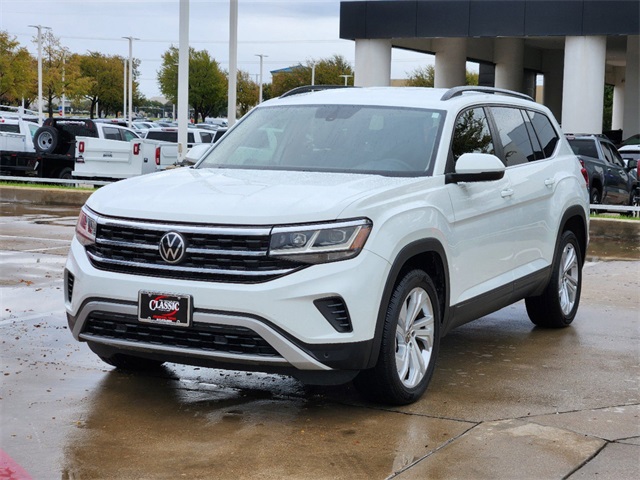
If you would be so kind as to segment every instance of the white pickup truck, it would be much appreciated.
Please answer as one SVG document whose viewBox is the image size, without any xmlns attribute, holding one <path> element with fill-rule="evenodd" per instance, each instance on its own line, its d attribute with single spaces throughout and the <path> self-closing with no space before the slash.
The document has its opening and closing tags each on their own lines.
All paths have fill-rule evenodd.
<svg viewBox="0 0 640 480">
<path fill-rule="evenodd" d="M 92 179 L 122 179 L 166 169 L 168 167 L 177 163 L 178 157 L 177 144 L 167 142 L 141 139 L 137 138 L 127 142 L 117 142 L 112 140 L 87 137 L 76 137 L 76 158 L 73 178 Z"/>
<path fill-rule="evenodd" d="M 0 117 L 0 151 L 34 152 L 33 136 L 39 127 L 37 123 L 21 119 L 13 118 L 6 118 Z"/>
<path fill-rule="evenodd" d="M 121 179 L 162 170 L 178 164 L 177 128 L 156 128 L 148 130 L 145 139 L 135 139 L 126 144 L 122 142 L 117 143 L 107 139 L 103 139 L 87 137 L 76 137 L 76 159 L 73 177 L 87 179 Z M 198 145 L 212 143 L 216 132 L 202 129 L 190 128 L 188 132 L 188 148 Z"/>
<path fill-rule="evenodd" d="M 44 178 L 56 178 L 71 179 L 74 168 L 76 151 L 76 137 L 92 138 L 92 140 L 108 142 L 116 150 L 129 147 L 130 142 L 140 138 L 134 131 L 111 122 L 101 122 L 97 120 L 82 118 L 57 117 L 46 119 L 41 127 L 32 122 L 18 119 L 6 119 L 2 122 L 4 134 L 0 140 L 0 173 L 7 175 L 32 176 Z"/>
</svg>

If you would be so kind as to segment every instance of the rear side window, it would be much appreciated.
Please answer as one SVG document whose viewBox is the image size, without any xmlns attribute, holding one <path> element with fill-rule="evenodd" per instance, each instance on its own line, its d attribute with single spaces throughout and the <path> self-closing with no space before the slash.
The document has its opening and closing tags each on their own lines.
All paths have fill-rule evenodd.
<svg viewBox="0 0 640 480">
<path fill-rule="evenodd" d="M 455 161 L 464 153 L 485 153 L 494 154 L 495 152 L 488 121 L 483 108 L 475 108 L 462 112 L 456 121 L 452 146 L 453 157 Z"/>
<path fill-rule="evenodd" d="M 522 111 L 516 108 L 500 107 L 491 107 L 491 111 L 495 122 L 503 149 L 504 161 L 507 167 L 521 164 L 536 160 L 536 156 L 529 134 L 525 125 Z"/>
<path fill-rule="evenodd" d="M 200 135 L 203 143 L 211 143 L 213 138 L 213 135 L 209 133 L 201 133 Z"/>
<path fill-rule="evenodd" d="M 104 136 L 106 139 L 117 140 L 122 140 L 121 137 L 119 129 L 111 127 L 103 127 Z"/>
<path fill-rule="evenodd" d="M 0 132 L 15 133 L 20 133 L 19 125 L 10 124 L 6 124 L 0 123 Z"/>
<path fill-rule="evenodd" d="M 527 114 L 530 120 L 538 140 L 542 148 L 545 158 L 548 158 L 552 156 L 559 141 L 559 136 L 548 117 L 542 113 L 531 111 L 526 111 Z"/>
<path fill-rule="evenodd" d="M 588 139 L 568 139 L 570 145 L 573 151 L 577 155 L 584 156 L 594 158 L 599 158 L 596 143 L 594 140 Z"/>
</svg>

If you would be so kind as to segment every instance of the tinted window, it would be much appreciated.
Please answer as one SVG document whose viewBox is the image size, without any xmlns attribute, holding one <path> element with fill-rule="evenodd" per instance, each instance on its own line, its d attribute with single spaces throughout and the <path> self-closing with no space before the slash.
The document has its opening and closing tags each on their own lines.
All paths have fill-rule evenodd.
<svg viewBox="0 0 640 480">
<path fill-rule="evenodd" d="M 547 116 L 538 112 L 528 111 L 528 115 L 530 119 L 536 134 L 544 153 L 545 158 L 552 156 L 558 142 L 559 137 L 551 122 Z"/>
<path fill-rule="evenodd" d="M 105 127 L 103 128 L 104 136 L 106 139 L 117 140 L 121 140 L 121 137 L 119 129 L 111 127 Z"/>
<path fill-rule="evenodd" d="M 454 132 L 454 136 L 452 144 L 452 152 L 455 161 L 464 153 L 487 153 L 494 154 L 495 152 L 487 119 L 484 111 L 481 107 L 464 111 L 457 119 Z"/>
<path fill-rule="evenodd" d="M 525 126 L 523 116 L 520 110 L 515 108 L 495 107 L 491 107 L 491 109 L 503 148 L 504 161 L 507 166 L 512 166 L 532 161 L 536 159 L 529 135 Z"/>
<path fill-rule="evenodd" d="M 530 120 L 530 118 L 526 111 L 523 111 L 523 115 L 525 126 L 533 147 L 534 155 L 536 160 L 545 159 L 545 154 L 541 146 L 537 136 Z"/>
<path fill-rule="evenodd" d="M 603 150 L 605 156 L 608 161 L 613 164 L 620 167 L 624 167 L 624 163 L 622 159 L 619 155 L 617 151 L 608 144 L 601 142 L 601 146 Z"/>
<path fill-rule="evenodd" d="M 177 143 L 177 132 L 171 131 L 151 131 L 147 133 L 146 138 L 155 140 L 159 140 Z"/>
<path fill-rule="evenodd" d="M 16 133 L 20 133 L 19 125 L 8 124 L 4 124 L 0 123 L 0 132 Z"/>
<path fill-rule="evenodd" d="M 577 155 L 584 156 L 594 158 L 598 158 L 598 153 L 595 140 L 586 139 L 568 139 L 570 145 L 573 151 Z"/>
<path fill-rule="evenodd" d="M 201 136 L 200 134 L 203 143 L 211 143 L 213 138 L 213 135 L 210 133 L 201 133 Z"/>
</svg>

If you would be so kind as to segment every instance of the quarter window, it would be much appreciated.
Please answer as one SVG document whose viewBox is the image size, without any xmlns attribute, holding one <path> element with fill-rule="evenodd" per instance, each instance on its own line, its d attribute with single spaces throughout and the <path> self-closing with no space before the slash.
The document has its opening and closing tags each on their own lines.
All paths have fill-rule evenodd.
<svg viewBox="0 0 640 480">
<path fill-rule="evenodd" d="M 463 153 L 485 153 L 494 154 L 495 152 L 488 121 L 483 108 L 476 108 L 465 111 L 461 114 L 456 121 L 452 146 L 452 151 L 455 162 Z"/>
<path fill-rule="evenodd" d="M 526 111 L 530 119 L 536 135 L 542 147 L 544 153 L 544 157 L 548 158 L 552 156 L 559 141 L 559 136 L 548 117 L 542 113 L 531 111 Z"/>
</svg>

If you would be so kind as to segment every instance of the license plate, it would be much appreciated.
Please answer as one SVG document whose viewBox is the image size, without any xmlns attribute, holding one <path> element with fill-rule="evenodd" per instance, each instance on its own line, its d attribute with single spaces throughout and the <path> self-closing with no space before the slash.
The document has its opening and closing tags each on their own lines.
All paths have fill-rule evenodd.
<svg viewBox="0 0 640 480">
<path fill-rule="evenodd" d="M 192 311 L 192 305 L 191 296 L 144 291 L 139 291 L 139 300 L 138 317 L 140 322 L 168 325 L 182 327 L 187 327 L 191 325 Z"/>
</svg>

